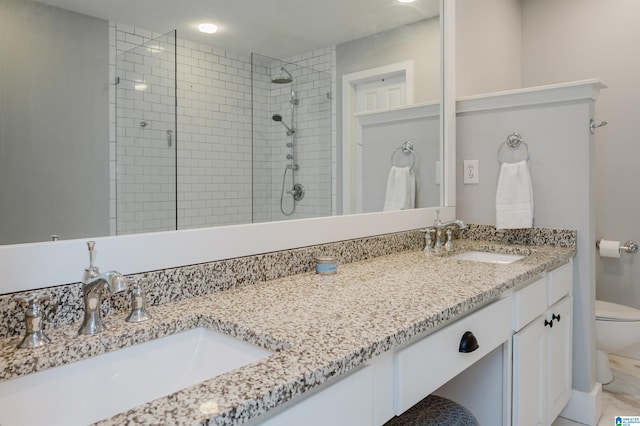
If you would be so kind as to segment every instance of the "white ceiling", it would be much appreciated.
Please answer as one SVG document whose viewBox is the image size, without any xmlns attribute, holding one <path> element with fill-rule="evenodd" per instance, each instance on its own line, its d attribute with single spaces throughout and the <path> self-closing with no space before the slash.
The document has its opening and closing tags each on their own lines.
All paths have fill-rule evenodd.
<svg viewBox="0 0 640 426">
<path fill-rule="evenodd" d="M 417 0 L 413 3 L 403 4 L 395 0 L 38 0 L 44 3 L 111 21 L 136 26 L 162 34 L 176 29 L 179 37 L 245 53 L 254 52 L 274 57 L 283 58 L 312 49 L 356 39 L 408 23 L 418 21 L 439 15 L 439 0 Z M 197 32 L 196 25 L 205 21 L 217 24 L 221 28 L 217 34 L 205 35 Z"/>
</svg>

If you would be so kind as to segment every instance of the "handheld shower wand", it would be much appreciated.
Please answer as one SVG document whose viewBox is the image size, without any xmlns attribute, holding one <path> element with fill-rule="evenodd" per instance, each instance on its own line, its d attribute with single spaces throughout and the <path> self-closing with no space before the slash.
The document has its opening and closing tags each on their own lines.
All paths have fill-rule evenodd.
<svg viewBox="0 0 640 426">
<path fill-rule="evenodd" d="M 294 134 L 295 133 L 295 129 L 292 129 L 294 128 L 288 126 L 283 120 L 283 117 L 279 114 L 274 114 L 272 117 L 273 120 L 277 122 L 280 122 L 287 130 L 287 135 L 290 136 Z"/>
</svg>

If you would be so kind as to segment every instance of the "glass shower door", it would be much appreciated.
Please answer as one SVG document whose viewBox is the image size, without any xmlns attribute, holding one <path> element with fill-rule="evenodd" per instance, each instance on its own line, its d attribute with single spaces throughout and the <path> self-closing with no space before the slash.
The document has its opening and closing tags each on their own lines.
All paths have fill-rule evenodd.
<svg viewBox="0 0 640 426">
<path fill-rule="evenodd" d="M 177 229 L 176 152 L 176 35 L 173 31 L 116 56 L 116 231 L 117 235 L 172 230 Z"/>
</svg>

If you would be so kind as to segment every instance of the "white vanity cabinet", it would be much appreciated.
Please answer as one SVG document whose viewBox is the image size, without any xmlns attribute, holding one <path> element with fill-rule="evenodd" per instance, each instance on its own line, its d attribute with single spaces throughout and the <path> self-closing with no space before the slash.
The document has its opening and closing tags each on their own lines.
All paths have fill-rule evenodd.
<svg viewBox="0 0 640 426">
<path fill-rule="evenodd" d="M 512 310 L 510 297 L 492 303 L 473 313 L 460 319 L 429 335 L 395 351 L 390 351 L 371 360 L 363 367 L 331 384 L 324 385 L 316 392 L 282 406 L 253 424 L 276 426 L 302 425 L 309 426 L 341 425 L 356 426 L 381 425 L 394 416 L 403 412 L 504 343 L 509 341 L 512 335 L 509 319 Z M 460 343 L 463 336 L 468 331 L 472 332 L 478 343 L 478 348 L 466 353 L 460 352 Z"/>
<path fill-rule="evenodd" d="M 325 426 L 329 425 L 360 426 L 382 425 L 393 416 L 393 357 L 390 351 L 367 362 L 364 366 L 332 383 L 321 386 L 318 391 L 312 391 L 301 399 L 296 399 L 250 424 L 258 424 L 262 426 Z"/>
<path fill-rule="evenodd" d="M 395 414 L 402 413 L 481 359 L 497 347 L 510 340 L 512 334 L 508 319 L 511 314 L 511 298 L 506 298 L 493 303 L 472 314 L 465 317 L 395 353 Z M 472 332 L 478 343 L 477 349 L 467 352 L 460 352 L 460 344 L 464 334 L 468 331 Z"/>
<path fill-rule="evenodd" d="M 513 380 L 512 425 L 550 425 L 568 402 L 571 396 L 572 380 L 572 324 L 573 302 L 571 294 L 572 284 L 572 263 L 570 262 L 547 273 L 542 277 L 514 294 L 513 331 Z"/>
<path fill-rule="evenodd" d="M 477 403 L 475 412 L 481 424 L 550 425 L 570 399 L 572 366 L 572 262 L 544 274 L 519 290 L 449 324 L 433 333 L 374 358 L 358 369 L 296 399 L 249 423 L 272 426 L 304 425 L 309 426 L 339 425 L 360 426 L 381 425 L 394 416 L 404 412 L 429 394 L 457 389 L 463 392 L 453 394 L 461 398 L 461 403 L 470 407 Z M 468 332 L 472 332 L 478 344 L 478 348 L 467 352 L 460 352 L 460 340 Z"/>
</svg>

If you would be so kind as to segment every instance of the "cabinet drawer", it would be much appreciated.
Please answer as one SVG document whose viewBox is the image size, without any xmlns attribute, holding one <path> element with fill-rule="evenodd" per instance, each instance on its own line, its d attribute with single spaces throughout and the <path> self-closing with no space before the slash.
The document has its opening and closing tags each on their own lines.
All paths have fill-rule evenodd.
<svg viewBox="0 0 640 426">
<path fill-rule="evenodd" d="M 510 338 L 511 334 L 511 298 L 498 301 L 456 322 L 433 334 L 428 336 L 395 354 L 395 413 L 400 414 L 412 406 Z M 477 339 L 480 348 L 470 353 L 459 353 L 459 347 L 462 336 L 467 331 L 471 331 Z"/>
<path fill-rule="evenodd" d="M 374 424 L 374 402 L 371 396 L 375 384 L 372 365 L 365 367 L 309 397 L 277 413 L 265 416 L 265 420 L 254 423 L 263 426 L 295 426 L 299 425 L 312 426 L 338 425 L 369 426 Z"/>
<path fill-rule="evenodd" d="M 547 292 L 548 296 L 548 307 L 554 304 L 572 291 L 573 276 L 572 261 L 551 271 L 547 274 L 548 282 L 548 288 Z"/>
<path fill-rule="evenodd" d="M 519 331 L 543 312 L 547 306 L 547 281 L 546 277 L 542 277 L 533 283 L 516 292 L 513 297 L 513 331 Z"/>
</svg>

